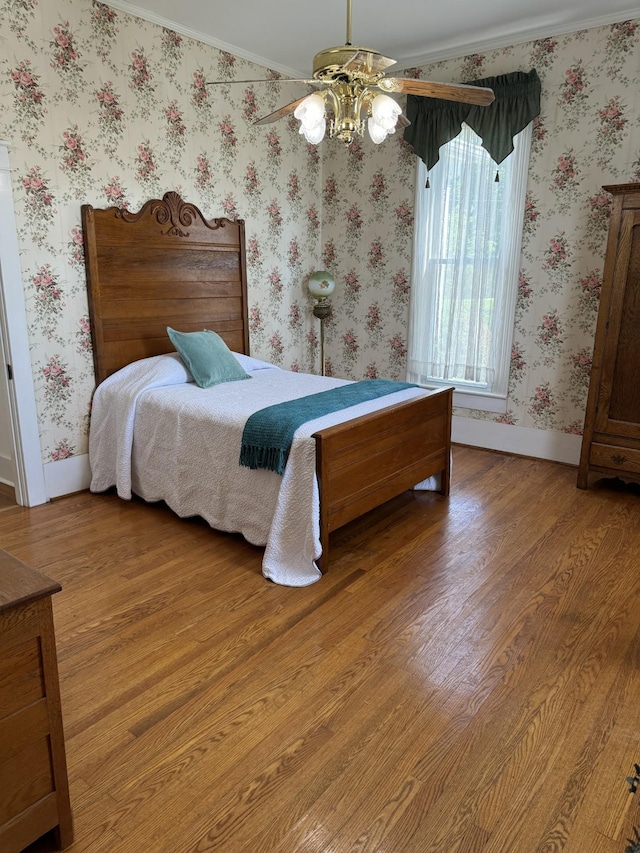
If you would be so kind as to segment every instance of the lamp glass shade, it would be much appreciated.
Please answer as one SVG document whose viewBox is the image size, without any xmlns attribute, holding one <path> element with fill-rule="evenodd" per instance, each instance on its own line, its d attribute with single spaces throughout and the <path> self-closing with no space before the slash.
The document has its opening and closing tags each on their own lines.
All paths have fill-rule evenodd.
<svg viewBox="0 0 640 853">
<path fill-rule="evenodd" d="M 308 288 L 311 294 L 317 299 L 326 299 L 332 294 L 335 288 L 335 281 L 332 275 L 327 271 L 317 271 L 310 275 L 308 282 Z"/>
</svg>

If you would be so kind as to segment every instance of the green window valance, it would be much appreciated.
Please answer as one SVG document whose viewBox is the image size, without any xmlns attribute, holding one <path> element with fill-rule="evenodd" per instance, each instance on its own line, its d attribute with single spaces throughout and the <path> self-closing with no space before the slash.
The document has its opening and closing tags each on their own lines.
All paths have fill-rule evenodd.
<svg viewBox="0 0 640 853">
<path fill-rule="evenodd" d="M 407 95 L 406 116 L 411 123 L 404 131 L 404 138 L 424 162 L 428 170 L 438 162 L 440 147 L 457 136 L 465 122 L 482 140 L 482 145 L 498 165 L 513 151 L 513 138 L 531 122 L 540 112 L 540 99 L 541 85 L 536 69 L 529 72 L 517 72 L 471 81 L 470 85 L 492 88 L 496 98 L 489 106 L 480 106 L 413 95 Z"/>
</svg>

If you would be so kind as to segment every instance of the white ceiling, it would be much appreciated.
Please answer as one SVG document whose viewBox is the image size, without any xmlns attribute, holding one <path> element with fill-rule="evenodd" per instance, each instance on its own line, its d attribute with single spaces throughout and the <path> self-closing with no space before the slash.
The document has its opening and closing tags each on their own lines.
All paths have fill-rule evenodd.
<svg viewBox="0 0 640 853">
<path fill-rule="evenodd" d="M 352 0 L 352 44 L 374 49 L 398 61 L 398 69 L 436 61 L 640 17 L 640 5 L 633 6 L 633 0 L 482 0 Z M 319 50 L 346 43 L 346 0 L 178 0 L 105 0 L 113 7 L 135 14 L 186 35 L 194 36 L 217 47 L 290 76 L 310 76 L 313 57 Z"/>
</svg>

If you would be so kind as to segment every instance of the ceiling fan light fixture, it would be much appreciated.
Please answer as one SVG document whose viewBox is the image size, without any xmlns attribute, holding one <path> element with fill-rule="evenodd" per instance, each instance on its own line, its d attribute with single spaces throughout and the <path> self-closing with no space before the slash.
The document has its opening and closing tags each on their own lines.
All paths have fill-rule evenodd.
<svg viewBox="0 0 640 853">
<path fill-rule="evenodd" d="M 370 138 L 376 144 L 382 143 L 390 133 L 385 128 L 378 124 L 372 116 L 368 118 L 367 126 Z"/>
<path fill-rule="evenodd" d="M 325 106 L 323 97 L 315 93 L 304 98 L 294 111 L 294 117 L 300 121 L 299 133 L 303 135 L 308 143 L 313 144 L 318 144 L 324 137 L 326 129 Z"/>
<path fill-rule="evenodd" d="M 402 111 L 398 103 L 392 98 L 383 94 L 372 97 L 370 105 L 370 114 L 367 124 L 369 134 L 372 140 L 375 144 L 379 144 L 385 140 L 389 134 L 395 133 L 397 123 Z"/>
<path fill-rule="evenodd" d="M 311 128 L 309 128 L 302 124 L 299 129 L 299 133 L 303 135 L 309 144 L 317 145 L 321 142 L 325 135 L 326 129 L 326 120 L 324 116 L 320 123 Z"/>
<path fill-rule="evenodd" d="M 396 127 L 397 122 L 402 110 L 399 104 L 392 98 L 384 94 L 379 94 L 372 99 L 371 106 L 371 114 L 375 123 L 390 133 L 394 132 Z"/>
<path fill-rule="evenodd" d="M 316 93 L 299 98 L 256 121 L 256 125 L 270 124 L 292 114 L 301 122 L 299 131 L 310 144 L 318 144 L 326 135 L 350 145 L 357 136 L 363 136 L 367 126 L 373 143 L 379 144 L 390 134 L 394 133 L 399 121 L 402 128 L 410 124 L 403 115 L 401 106 L 386 94 L 374 94 L 374 90 L 404 95 L 408 94 L 486 106 L 494 100 L 494 93 L 489 88 L 463 84 L 437 83 L 414 78 L 386 77 L 385 72 L 395 61 L 370 48 L 354 46 L 351 37 L 351 0 L 347 0 L 347 37 L 344 45 L 325 49 L 315 55 L 313 63 L 313 79 L 300 79 L 293 81 L 323 87 L 322 94 Z"/>
</svg>

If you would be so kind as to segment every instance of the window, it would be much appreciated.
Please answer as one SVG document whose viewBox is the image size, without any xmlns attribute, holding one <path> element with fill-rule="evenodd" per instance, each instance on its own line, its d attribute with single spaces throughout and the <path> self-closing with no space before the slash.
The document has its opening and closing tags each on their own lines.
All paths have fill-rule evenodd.
<svg viewBox="0 0 640 853">
<path fill-rule="evenodd" d="M 440 159 L 429 173 L 430 188 L 425 188 L 427 172 L 423 161 L 418 161 L 407 379 L 428 386 L 455 385 L 455 405 L 493 411 L 505 411 L 520 257 L 531 131 L 531 123 L 514 137 L 514 150 L 498 167 L 499 181 L 495 181 L 496 165 L 482 145 L 482 140 L 464 123 L 461 133 L 440 149 Z"/>
</svg>

